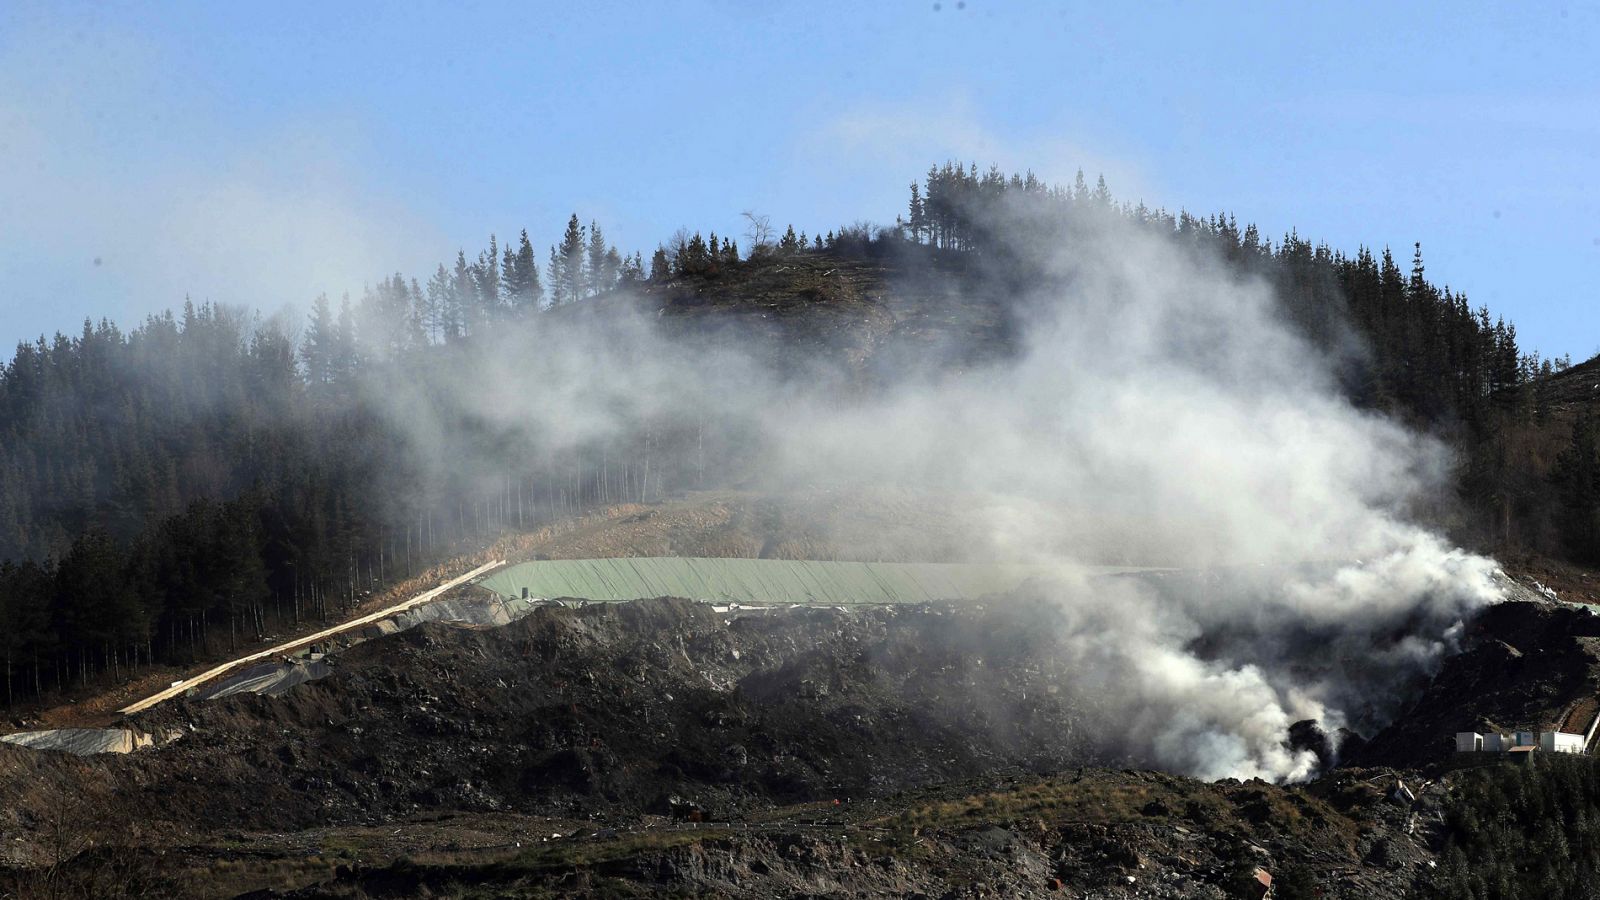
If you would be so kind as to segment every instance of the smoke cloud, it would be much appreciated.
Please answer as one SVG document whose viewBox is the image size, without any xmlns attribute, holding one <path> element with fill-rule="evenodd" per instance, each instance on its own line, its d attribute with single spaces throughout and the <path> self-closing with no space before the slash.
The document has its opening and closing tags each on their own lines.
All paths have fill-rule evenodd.
<svg viewBox="0 0 1600 900">
<path fill-rule="evenodd" d="M 1393 716 L 1401 687 L 1439 664 L 1470 610 L 1498 599 L 1494 562 L 1458 549 L 1413 521 L 1412 508 L 1445 490 L 1446 449 L 1342 398 L 1329 360 L 1282 319 L 1271 287 L 1168 236 L 1102 211 L 1064 228 L 1044 227 L 1017 211 L 995 224 L 1029 278 L 968 273 L 950 282 L 999 301 L 1016 322 L 1013 346 L 984 365 L 926 366 L 953 348 L 877 348 L 904 375 L 865 387 L 846 361 L 819 357 L 777 366 L 759 342 L 736 331 L 688 339 L 654 294 L 592 311 L 562 310 L 542 317 L 538 335 L 512 334 L 425 389 L 387 382 L 380 394 L 409 435 L 412 464 L 460 472 L 478 465 L 494 480 L 492 456 L 461 442 L 459 421 L 541 454 L 571 454 L 638 440 L 642 422 L 661 429 L 697 429 L 700 453 L 708 429 L 722 444 L 717 482 L 781 494 L 820 485 L 847 492 L 894 486 L 949 498 L 968 521 L 972 557 L 1050 564 L 1060 577 L 1034 587 L 1059 604 L 1059 651 L 1080 677 L 1065 687 L 1112 714 L 1096 726 L 1108 753 L 1198 777 L 1304 778 L 1315 772 L 1316 758 L 1285 743 L 1290 724 L 1314 718 L 1326 729 L 1377 727 Z M 1144 577 L 1090 578 L 1081 569 L 1097 563 L 1177 569 Z"/>
</svg>

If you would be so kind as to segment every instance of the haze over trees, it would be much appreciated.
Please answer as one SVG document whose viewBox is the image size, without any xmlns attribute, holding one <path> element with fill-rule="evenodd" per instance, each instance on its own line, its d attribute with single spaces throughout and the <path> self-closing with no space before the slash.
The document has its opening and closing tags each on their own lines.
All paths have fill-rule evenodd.
<svg viewBox="0 0 1600 900">
<path fill-rule="evenodd" d="M 496 332 L 538 333 L 550 317 L 622 287 L 648 291 L 770 272 L 800 253 L 879 260 L 894 270 L 938 276 L 987 271 L 1005 291 L 1042 277 L 1018 242 L 1073 241 L 1103 216 L 1130 220 L 1277 285 L 1284 318 L 1337 359 L 1342 388 L 1358 405 L 1392 415 L 1451 442 L 1460 450 L 1459 513 L 1437 512 L 1479 546 L 1533 550 L 1586 562 L 1600 561 L 1600 453 L 1593 424 L 1554 425 L 1541 386 L 1564 365 L 1519 350 L 1514 329 L 1451 288 L 1427 280 L 1420 246 L 1403 267 L 1388 249 L 1342 252 L 1291 233 L 1274 242 L 1228 215 L 1197 216 L 1115 202 L 1103 179 L 1065 186 L 947 163 L 911 186 L 908 209 L 891 230 L 856 224 L 812 236 L 750 214 L 745 254 L 730 236 L 683 231 L 645 258 L 618 252 L 597 224 L 572 216 L 542 264 L 527 232 L 412 277 L 397 272 L 370 285 L 360 298 L 317 296 L 303 322 L 285 322 L 206 302 L 148 318 L 128 332 L 105 320 L 21 345 L 0 373 L 0 560 L 0 651 L 6 703 L 155 661 L 185 663 L 306 618 L 325 618 L 366 591 L 451 552 L 464 541 L 596 504 L 651 500 L 676 489 L 716 486 L 718 444 L 707 422 L 637 421 L 626 438 L 556 448 L 515 441 L 476 420 L 441 421 L 499 464 L 494 472 L 410 470 L 395 449 L 407 440 L 371 401 L 373 388 L 402 379 L 444 398 L 450 378 Z M 1532 446 L 1541 448 L 1544 468 L 1525 461 Z"/>
</svg>

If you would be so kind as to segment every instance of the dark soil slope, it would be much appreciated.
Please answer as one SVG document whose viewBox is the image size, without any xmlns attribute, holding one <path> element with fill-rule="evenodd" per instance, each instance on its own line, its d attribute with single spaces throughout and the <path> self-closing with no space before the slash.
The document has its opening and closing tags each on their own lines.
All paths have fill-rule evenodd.
<svg viewBox="0 0 1600 900">
<path fill-rule="evenodd" d="M 1546 730 L 1568 718 L 1567 712 L 1600 692 L 1600 619 L 1580 607 L 1514 602 L 1489 607 L 1470 623 L 1463 652 L 1450 658 L 1408 710 L 1353 757 L 1355 762 L 1366 765 L 1419 766 L 1448 759 L 1454 752 L 1453 734 L 1466 731 Z"/>
<path fill-rule="evenodd" d="M 146 896 L 228 896 L 270 884 L 298 896 L 492 896 L 805 895 L 1050 896 L 1241 897 L 1258 865 L 1280 877 L 1282 897 L 1404 896 L 1428 885 L 1456 826 L 1445 827 L 1459 773 L 1337 769 L 1302 787 L 1227 780 L 1213 784 L 1123 768 L 1093 750 L 1094 728 L 1116 712 L 1069 699 L 1072 674 L 1057 663 L 1050 605 L 1011 597 L 982 605 L 719 612 L 711 606 L 670 599 L 578 608 L 548 607 L 501 629 L 429 625 L 359 645 L 333 657 L 333 675 L 272 698 L 250 696 L 163 706 L 136 720 L 144 729 L 185 735 L 165 748 L 119 757 L 80 758 L 0 748 L 0 825 L 12 863 L 0 859 L 0 888 L 48 879 L 52 835 L 77 835 L 71 871 L 86 884 L 133 884 L 134 876 L 165 879 Z M 1445 666 L 1418 708 L 1372 743 L 1371 761 L 1436 760 L 1454 729 L 1556 714 L 1593 688 L 1594 619 L 1584 612 L 1518 602 L 1489 609 L 1475 625 L 1467 651 Z"/>
<path fill-rule="evenodd" d="M 547 897 L 551 896 L 850 897 L 1126 897 L 1221 900 L 1256 896 L 1258 871 L 1275 878 L 1279 898 L 1406 896 L 1422 886 L 1432 869 L 1424 841 L 1406 837 L 1407 811 L 1386 800 L 1382 788 L 1355 778 L 1325 783 L 1312 790 L 1276 787 L 1259 782 L 1207 784 L 1160 774 L 1090 770 L 1045 779 L 1009 778 L 955 785 L 872 804 L 807 811 L 786 821 L 734 826 L 590 834 L 504 854 L 493 863 L 408 860 L 384 867 L 341 870 L 333 880 L 283 895 L 304 898 L 444 896 Z"/>
<path fill-rule="evenodd" d="M 789 377 L 837 382 L 845 390 L 864 390 L 916 376 L 946 375 L 1005 358 L 1018 349 L 1019 294 L 970 270 L 970 261 L 953 258 L 935 263 L 900 260 L 891 251 L 874 258 L 812 251 L 801 255 L 766 257 L 704 273 L 681 276 L 555 310 L 556 323 L 589 320 L 601 322 L 623 310 L 641 313 L 664 326 L 665 333 L 690 345 L 737 347 Z"/>
<path fill-rule="evenodd" d="M 1096 713 L 1074 707 L 1050 686 L 1064 682 L 1042 626 L 1049 607 L 1017 601 L 994 607 L 843 610 L 820 609 L 727 613 L 684 601 L 660 600 L 632 604 L 544 609 L 503 629 L 475 630 L 430 625 L 357 647 L 335 658 L 333 676 L 277 696 L 172 704 L 138 720 L 146 730 L 184 732 L 185 738 L 156 752 L 96 760 L 125 802 L 149 819 L 265 829 L 370 820 L 428 810 L 496 810 L 609 817 L 699 809 L 720 817 L 754 805 L 872 796 L 1013 767 L 1050 771 L 1100 761 L 1087 750 L 1087 724 Z"/>
</svg>

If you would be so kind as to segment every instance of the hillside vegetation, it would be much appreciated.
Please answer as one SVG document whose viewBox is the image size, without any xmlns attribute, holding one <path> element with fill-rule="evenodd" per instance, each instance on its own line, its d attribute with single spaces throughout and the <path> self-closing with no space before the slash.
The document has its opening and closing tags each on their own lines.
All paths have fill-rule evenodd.
<svg viewBox="0 0 1600 900">
<path fill-rule="evenodd" d="M 1582 398 L 1552 363 L 1518 348 L 1514 328 L 1426 277 L 1419 247 L 1405 269 L 1386 249 L 1345 253 L 1291 234 L 1273 242 L 1229 216 L 1199 217 L 1115 202 L 1107 191 L 949 165 L 931 170 L 898 225 L 748 241 L 744 254 L 728 236 L 685 234 L 652 255 L 625 257 L 574 217 L 542 271 L 528 238 L 441 266 L 425 282 L 395 274 L 338 307 L 319 297 L 304 327 L 221 305 L 191 303 L 125 330 L 107 320 L 20 346 L 0 375 L 0 559 L 0 666 L 7 705 L 153 661 L 182 663 L 348 605 L 364 592 L 505 529 L 527 529 L 567 514 L 624 502 L 653 503 L 690 489 L 762 488 L 762 439 L 707 396 L 692 417 L 650 404 L 657 387 L 643 382 L 606 429 L 576 436 L 527 433 L 461 403 L 505 388 L 462 378 L 490 361 L 540 372 L 516 402 L 582 403 L 581 374 L 559 370 L 562 347 L 575 332 L 612 333 L 607 372 L 662 354 L 711 359 L 730 348 L 791 383 L 828 386 L 845 403 L 906 379 L 964 377 L 1022 352 L 1021 323 L 1053 294 L 1046 247 L 1070 245 L 1116 221 L 1171 236 L 1187 251 L 1276 286 L 1281 315 L 1328 357 L 1351 400 L 1439 435 L 1459 448 L 1458 494 L 1418 512 L 1479 548 L 1600 562 L 1600 443 Z"/>
</svg>

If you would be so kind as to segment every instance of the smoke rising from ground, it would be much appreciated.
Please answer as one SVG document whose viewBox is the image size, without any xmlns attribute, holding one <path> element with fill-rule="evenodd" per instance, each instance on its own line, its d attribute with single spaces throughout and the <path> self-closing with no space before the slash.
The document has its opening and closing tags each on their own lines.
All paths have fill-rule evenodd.
<svg viewBox="0 0 1600 900">
<path fill-rule="evenodd" d="M 778 493 L 818 485 L 853 491 L 892 485 L 958 499 L 971 521 L 976 556 L 1055 564 L 1060 579 L 1036 588 L 1060 604 L 1059 651 L 1082 676 L 1062 689 L 1093 700 L 1107 720 L 1093 723 L 1109 753 L 1200 777 L 1303 778 L 1318 765 L 1313 754 L 1286 746 L 1289 725 L 1303 719 L 1367 730 L 1393 716 L 1399 687 L 1438 663 L 1469 610 L 1497 599 L 1493 561 L 1462 552 L 1410 520 L 1408 509 L 1443 488 L 1448 462 L 1443 448 L 1341 398 L 1326 360 L 1281 319 L 1270 288 L 1161 234 L 1091 210 L 1084 220 L 1046 229 L 1005 219 L 1026 278 L 1018 290 L 978 276 L 963 287 L 999 295 L 1020 324 L 1017 352 L 989 366 L 911 376 L 863 391 L 845 367 L 821 361 L 782 377 L 749 341 L 668 338 L 655 296 L 643 298 L 642 313 L 551 314 L 535 339 L 513 334 L 428 390 L 386 383 L 382 393 L 425 464 L 460 470 L 473 458 L 453 437 L 449 418 L 461 413 L 517 446 L 578 455 L 637 439 L 641 430 L 699 429 L 657 472 L 690 470 L 686 447 L 703 447 L 705 430 L 746 436 L 733 452 L 740 484 Z M 1189 571 L 1150 578 L 1088 579 L 1078 568 L 1103 563 L 1181 568 Z M 904 371 L 925 371 L 907 356 Z"/>
</svg>

